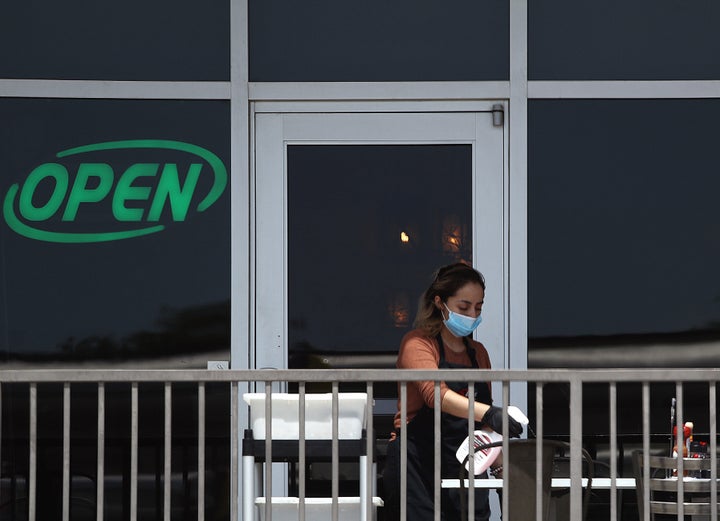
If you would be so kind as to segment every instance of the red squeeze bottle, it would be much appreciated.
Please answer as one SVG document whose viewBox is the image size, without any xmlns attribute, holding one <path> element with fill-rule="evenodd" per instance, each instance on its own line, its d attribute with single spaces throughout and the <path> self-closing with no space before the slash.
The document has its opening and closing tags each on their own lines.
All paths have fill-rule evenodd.
<svg viewBox="0 0 720 521">
<path fill-rule="evenodd" d="M 690 443 L 692 439 L 692 433 L 694 425 L 692 422 L 686 422 L 683 427 L 683 436 L 682 457 L 687 459 L 689 451 L 688 448 Z M 673 452 L 672 457 L 679 457 L 678 449 L 677 426 L 673 426 L 673 437 L 674 441 Z M 673 470 L 673 476 L 677 476 L 677 470 Z M 687 472 L 684 472 L 683 475 L 687 475 Z"/>
</svg>

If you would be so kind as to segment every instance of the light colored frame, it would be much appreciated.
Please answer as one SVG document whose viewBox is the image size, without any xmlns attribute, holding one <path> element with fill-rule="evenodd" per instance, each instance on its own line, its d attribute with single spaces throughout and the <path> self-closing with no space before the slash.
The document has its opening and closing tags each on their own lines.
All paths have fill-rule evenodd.
<svg viewBox="0 0 720 521">
<path fill-rule="evenodd" d="M 334 143 L 383 144 L 465 143 L 473 145 L 473 257 L 492 283 L 492 291 L 486 295 L 486 311 L 490 319 L 481 336 L 490 351 L 494 367 L 500 368 L 508 366 L 507 319 L 507 250 L 507 163 L 504 145 L 507 141 L 506 126 L 493 126 L 493 108 L 499 104 L 492 102 L 453 102 L 443 101 L 427 106 L 426 102 L 345 102 L 330 110 L 327 105 L 302 102 L 267 102 L 253 103 L 251 134 L 257 139 L 252 167 L 251 215 L 257 215 L 257 224 L 251 227 L 251 263 L 257 261 L 257 268 L 252 270 L 258 286 L 252 296 L 258 309 L 251 312 L 250 322 L 258 328 L 251 340 L 256 356 L 250 367 L 285 368 L 287 363 L 286 287 L 283 283 L 287 265 L 286 252 L 283 247 L 285 239 L 285 168 L 283 152 L 290 143 L 330 144 Z"/>
</svg>

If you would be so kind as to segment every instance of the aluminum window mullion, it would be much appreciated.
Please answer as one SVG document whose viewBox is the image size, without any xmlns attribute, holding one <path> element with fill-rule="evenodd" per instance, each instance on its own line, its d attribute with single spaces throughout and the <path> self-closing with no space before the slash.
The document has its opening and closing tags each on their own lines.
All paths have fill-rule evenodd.
<svg viewBox="0 0 720 521">
<path fill-rule="evenodd" d="M 200 100 L 226 100 L 231 98 L 231 82 L 218 81 L 133 81 L 77 80 L 33 79 L 0 79 L 0 89 L 3 97 L 36 98 L 116 99 L 150 99 L 154 100 L 175 99 Z"/>
<path fill-rule="evenodd" d="M 528 99 L 715 99 L 720 97 L 720 81 L 716 80 L 597 80 L 583 81 L 561 80 L 557 81 L 536 80 L 528 82 Z"/>
</svg>

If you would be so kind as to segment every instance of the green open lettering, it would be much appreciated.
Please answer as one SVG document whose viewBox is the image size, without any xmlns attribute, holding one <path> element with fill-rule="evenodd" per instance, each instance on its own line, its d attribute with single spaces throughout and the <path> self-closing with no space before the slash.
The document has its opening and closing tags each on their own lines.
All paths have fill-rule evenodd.
<svg viewBox="0 0 720 521">
<path fill-rule="evenodd" d="M 140 222 L 143 216 L 144 210 L 140 208 L 127 208 L 124 203 L 129 200 L 146 200 L 149 198 L 151 191 L 150 187 L 142 187 L 132 186 L 132 183 L 139 177 L 154 177 L 159 167 L 158 163 L 139 163 L 129 167 L 123 174 L 119 180 L 113 196 L 112 209 L 115 218 L 119 221 L 133 221 Z"/>
<path fill-rule="evenodd" d="M 148 216 L 148 221 L 157 221 L 159 220 L 166 201 L 169 200 L 173 218 L 174 221 L 183 221 L 187 215 L 193 194 L 199 178 L 202 167 L 202 164 L 194 163 L 190 165 L 184 186 L 181 187 L 180 182 L 177 165 L 173 164 L 166 164 L 162 171 L 155 195 Z"/>
<path fill-rule="evenodd" d="M 45 163 L 35 168 L 28 176 L 22 188 L 19 198 L 19 210 L 21 215 L 26 219 L 30 221 L 43 221 L 48 219 L 56 213 L 62 203 L 68 188 L 69 180 L 68 172 L 64 166 L 56 163 Z M 44 179 L 49 177 L 55 178 L 55 186 L 52 194 L 44 205 L 39 207 L 34 206 L 32 199 L 38 184 Z"/>
<path fill-rule="evenodd" d="M 62 218 L 63 221 L 73 221 L 77 214 L 78 209 L 81 203 L 93 203 L 98 202 L 105 198 L 111 190 L 114 177 L 114 173 L 110 165 L 103 163 L 83 163 L 79 166 L 77 175 L 69 196 L 65 211 Z M 92 177 L 97 178 L 97 185 L 93 188 L 89 187 L 89 181 Z"/>
</svg>

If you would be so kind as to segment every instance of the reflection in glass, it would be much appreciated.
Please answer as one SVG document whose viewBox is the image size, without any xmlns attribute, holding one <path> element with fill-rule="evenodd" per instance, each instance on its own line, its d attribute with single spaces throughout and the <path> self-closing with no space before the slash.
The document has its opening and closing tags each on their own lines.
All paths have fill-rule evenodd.
<svg viewBox="0 0 720 521">
<path fill-rule="evenodd" d="M 472 261 L 471 221 L 472 145 L 290 145 L 288 149 L 288 174 L 289 351 L 291 367 L 315 367 L 320 353 L 325 364 L 333 356 L 372 352 L 396 353 L 402 335 L 412 328 L 417 300 L 436 268 L 459 260 Z"/>
<path fill-rule="evenodd" d="M 629 2 L 612 2 L 601 6 L 592 0 L 557 0 L 550 2 L 528 2 L 528 75 L 530 80 L 716 80 L 720 78 L 720 41 L 717 37 L 717 29 L 720 18 L 720 3 L 711 1 L 678 3 L 674 0 L 648 0 Z"/>
<path fill-rule="evenodd" d="M 529 362 L 530 366 L 679 367 L 717 367 L 720 362 L 720 284 L 716 272 L 720 261 L 720 221 L 716 197 L 720 190 L 717 148 L 717 122 L 720 117 L 720 99 L 706 100 L 536 100 L 529 105 L 528 246 L 528 302 Z"/>
<path fill-rule="evenodd" d="M 507 80 L 509 76 L 509 3 L 466 0 L 452 3 L 452 7 L 430 0 L 372 0 L 356 4 L 331 0 L 316 0 L 312 2 L 299 2 L 291 0 L 249 0 L 248 5 L 249 71 L 250 81 L 276 82 L 416 81 L 460 81 Z"/>
<path fill-rule="evenodd" d="M 411 323 L 411 317 L 410 302 L 408 296 L 405 292 L 400 292 L 389 297 L 388 311 L 393 320 L 394 327 L 399 328 L 408 328 Z"/>
</svg>

